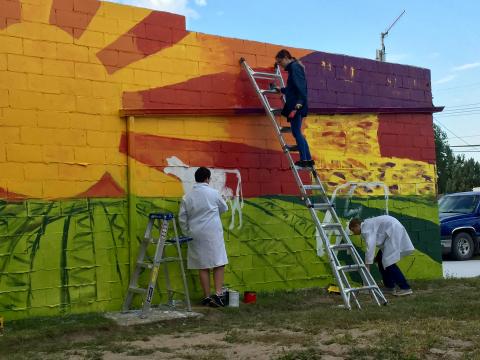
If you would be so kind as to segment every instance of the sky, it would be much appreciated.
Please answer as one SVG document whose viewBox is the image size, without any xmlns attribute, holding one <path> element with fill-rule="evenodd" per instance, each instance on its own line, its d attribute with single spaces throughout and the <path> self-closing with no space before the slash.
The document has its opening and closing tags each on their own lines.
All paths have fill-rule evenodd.
<svg viewBox="0 0 480 360">
<path fill-rule="evenodd" d="M 447 133 L 450 145 L 455 152 L 480 161 L 480 50 L 480 27 L 478 20 L 480 1 L 476 0 L 399 0 L 395 1 L 375 0 L 345 0 L 341 1 L 311 0 L 279 1 L 266 0 L 109 0 L 111 1 L 186 15 L 188 30 L 223 36 L 264 42 L 373 59 L 380 44 L 380 36 L 403 10 L 407 11 L 390 31 L 385 40 L 386 61 L 428 68 L 431 70 L 434 106 L 446 106 L 442 113 L 434 114 L 434 122 Z"/>
</svg>

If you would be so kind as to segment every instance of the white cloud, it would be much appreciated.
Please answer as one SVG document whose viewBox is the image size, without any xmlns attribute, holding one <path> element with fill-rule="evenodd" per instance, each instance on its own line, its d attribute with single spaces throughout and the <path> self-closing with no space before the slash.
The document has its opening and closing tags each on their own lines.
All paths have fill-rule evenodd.
<svg viewBox="0 0 480 360">
<path fill-rule="evenodd" d="M 451 81 L 457 77 L 454 75 L 449 75 L 447 76 L 446 76 L 434 82 L 434 84 L 443 84 Z"/>
<path fill-rule="evenodd" d="M 469 63 L 455 67 L 451 70 L 456 71 L 462 71 L 471 69 L 475 68 L 480 67 L 480 62 L 477 62 L 473 63 Z"/>
<path fill-rule="evenodd" d="M 111 0 L 109 1 L 140 7 L 169 12 L 183 15 L 189 18 L 197 19 L 200 16 L 198 12 L 191 7 L 190 6 L 190 0 Z M 205 0 L 195 0 L 196 5 L 201 6 L 205 6 L 208 2 Z"/>
</svg>

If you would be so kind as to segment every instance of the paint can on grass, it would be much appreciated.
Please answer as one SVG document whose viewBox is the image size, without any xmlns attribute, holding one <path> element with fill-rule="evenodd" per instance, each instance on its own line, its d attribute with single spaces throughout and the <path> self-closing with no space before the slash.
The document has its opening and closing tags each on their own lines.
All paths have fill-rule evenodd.
<svg viewBox="0 0 480 360">
<path fill-rule="evenodd" d="M 239 307 L 239 292 L 234 290 L 228 290 L 227 295 L 227 303 L 228 307 Z"/>
<path fill-rule="evenodd" d="M 245 291 L 244 294 L 244 298 L 243 302 L 247 304 L 252 303 L 252 304 L 256 303 L 256 292 L 250 291 Z"/>
</svg>

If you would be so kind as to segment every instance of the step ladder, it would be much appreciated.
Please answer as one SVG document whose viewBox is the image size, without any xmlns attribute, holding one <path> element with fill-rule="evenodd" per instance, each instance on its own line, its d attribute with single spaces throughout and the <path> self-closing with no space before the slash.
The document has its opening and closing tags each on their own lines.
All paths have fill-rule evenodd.
<svg viewBox="0 0 480 360">
<path fill-rule="evenodd" d="M 276 135 L 287 158 L 302 198 L 310 213 L 318 233 L 322 240 L 345 307 L 350 310 L 352 306 L 352 299 L 360 310 L 361 308 L 358 294 L 368 292 L 378 305 L 386 305 L 388 302 L 365 265 L 357 250 L 351 241 L 336 212 L 333 204 L 329 199 L 315 167 L 300 167 L 296 166 L 292 157 L 292 152 L 298 151 L 297 145 L 288 145 L 283 134 L 292 132 L 290 127 L 282 127 L 276 116 L 280 114 L 282 109 L 274 108 L 270 105 L 269 95 L 280 95 L 275 89 L 275 85 L 281 88 L 285 87 L 284 81 L 279 66 L 275 67 L 275 73 L 253 70 L 242 57 L 239 62 L 247 74 L 274 128 Z M 353 287 L 350 283 L 347 273 L 359 273 L 363 286 Z M 299 171 L 310 171 L 312 178 L 312 185 L 303 184 Z M 270 81 L 269 89 L 261 89 L 257 79 Z M 331 236 L 332 232 L 337 234 L 335 243 L 331 243 Z M 286 99 L 282 95 L 282 104 Z M 319 214 L 324 215 L 320 221 Z"/>
<path fill-rule="evenodd" d="M 152 305 L 152 301 L 157 284 L 158 274 L 161 265 L 165 275 L 166 290 L 168 299 L 167 306 L 173 310 L 176 309 L 174 295 L 181 292 L 172 290 L 168 267 L 168 263 L 173 262 L 179 263 L 183 284 L 183 291 L 185 307 L 187 311 L 191 311 L 191 306 L 180 245 L 191 240 L 191 238 L 178 236 L 177 228 L 174 215 L 170 213 L 150 213 L 149 219 L 144 236 L 144 238 L 140 246 L 135 269 L 131 279 L 123 306 L 123 311 L 129 311 L 133 299 L 136 294 L 143 295 L 143 301 L 141 317 L 146 317 Z M 145 288 L 139 286 L 139 277 L 144 270 L 150 270 L 148 286 Z M 172 246 L 176 249 L 177 255 L 174 257 L 165 257 L 165 247 Z M 170 239 L 167 238 L 170 223 L 173 224 L 174 237 Z M 153 259 L 147 255 L 148 249 L 155 247 Z M 153 236 L 154 229 L 158 229 L 158 239 Z"/>
</svg>

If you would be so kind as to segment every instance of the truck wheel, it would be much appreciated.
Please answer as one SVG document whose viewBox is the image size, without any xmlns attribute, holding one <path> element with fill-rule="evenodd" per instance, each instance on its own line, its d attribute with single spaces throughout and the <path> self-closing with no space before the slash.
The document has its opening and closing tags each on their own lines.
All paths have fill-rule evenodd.
<svg viewBox="0 0 480 360">
<path fill-rule="evenodd" d="M 452 253 L 453 257 L 457 260 L 466 260 L 470 259 L 473 255 L 474 251 L 474 243 L 471 235 L 465 232 L 459 232 L 454 236 L 452 244 Z"/>
</svg>

